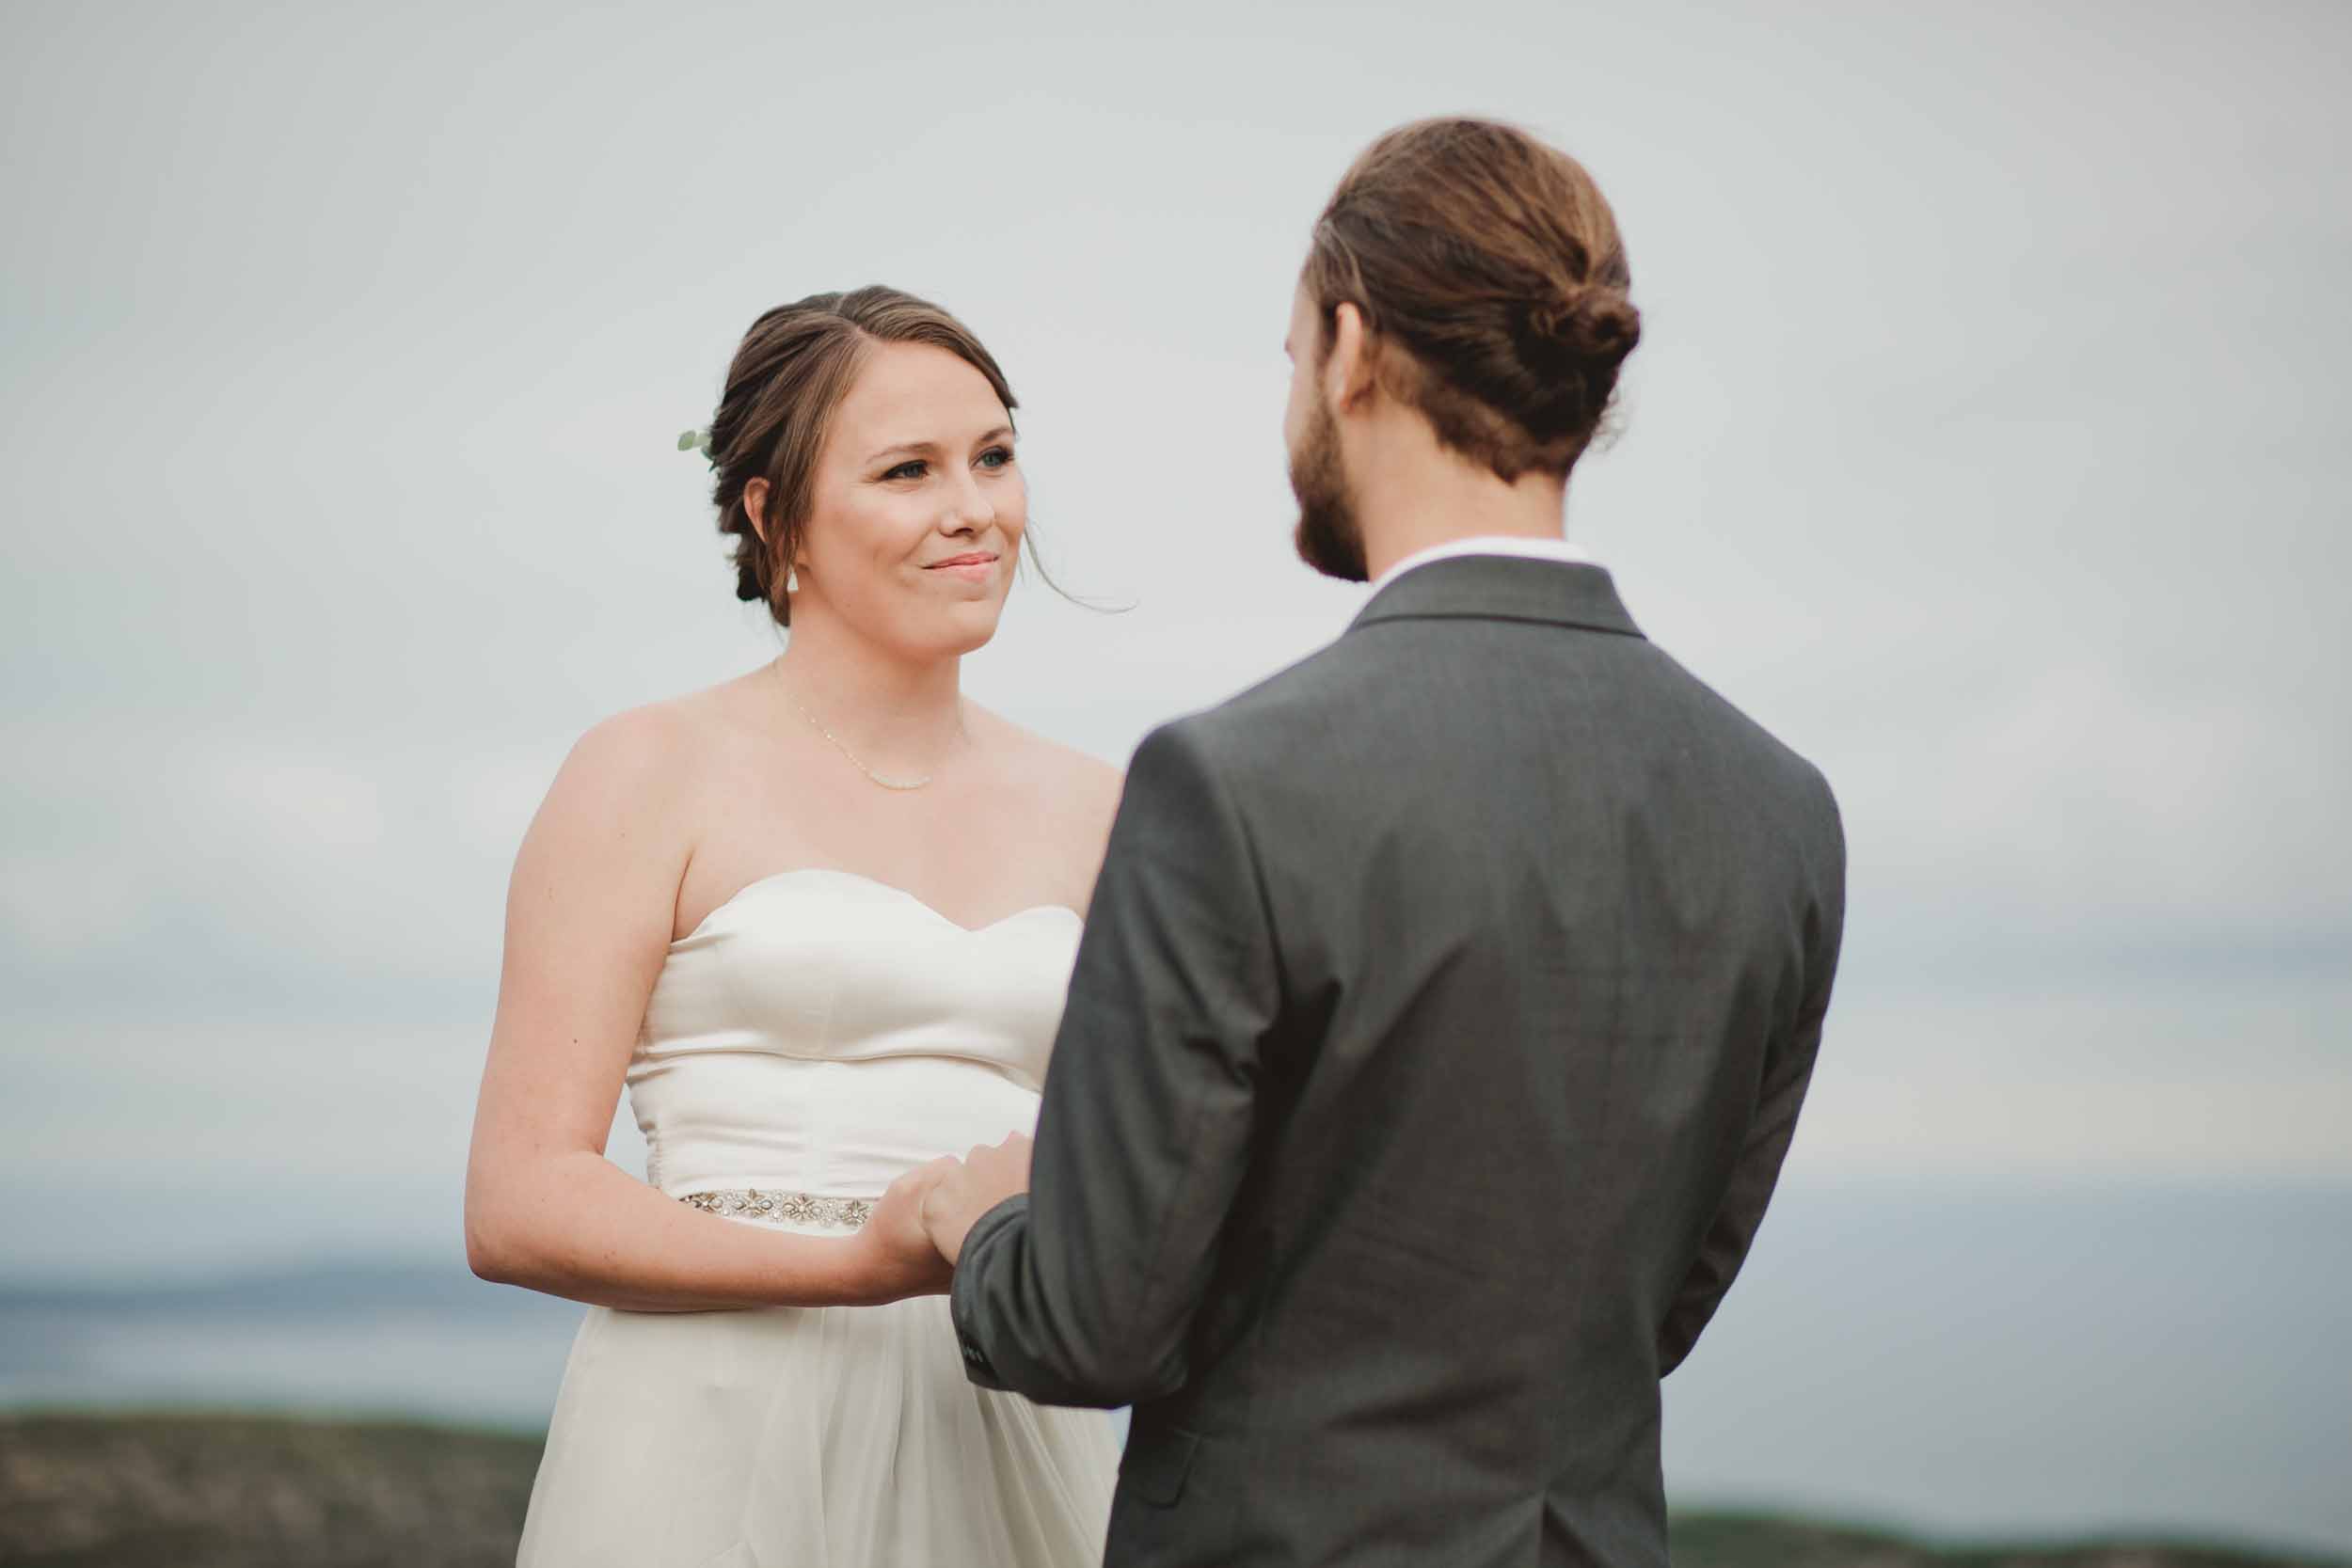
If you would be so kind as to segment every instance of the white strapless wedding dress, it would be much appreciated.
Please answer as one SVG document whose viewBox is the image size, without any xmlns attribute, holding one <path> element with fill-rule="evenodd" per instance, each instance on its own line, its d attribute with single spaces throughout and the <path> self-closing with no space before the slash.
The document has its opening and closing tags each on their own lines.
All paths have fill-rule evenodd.
<svg viewBox="0 0 2352 1568">
<path fill-rule="evenodd" d="M 658 1314 L 590 1308 L 571 1352 L 531 1502 L 517 1562 L 530 1568 L 1071 1568 L 1100 1563 L 1120 1449 L 1107 1414 L 1049 1408 L 968 1383 L 943 1296 L 877 1306 Z M 1046 905 L 968 929 L 903 891 L 850 872 L 803 868 L 747 885 L 668 951 L 627 1077 L 654 1186 L 742 1223 L 843 1236 L 895 1177 L 930 1159 L 1031 1130 L 1081 928 L 1075 911 Z"/>
</svg>

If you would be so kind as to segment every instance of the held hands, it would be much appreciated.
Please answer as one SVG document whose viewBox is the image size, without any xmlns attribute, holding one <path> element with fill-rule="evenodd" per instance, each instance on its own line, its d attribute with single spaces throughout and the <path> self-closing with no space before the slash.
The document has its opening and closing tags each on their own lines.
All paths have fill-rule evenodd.
<svg viewBox="0 0 2352 1568">
<path fill-rule="evenodd" d="M 964 1160 L 943 1156 L 902 1175 L 881 1196 L 857 1239 L 867 1254 L 865 1275 L 871 1279 L 877 1302 L 947 1291 L 953 1266 L 971 1226 L 999 1201 L 1027 1189 L 1031 1147 L 1029 1137 L 1014 1132 L 998 1145 L 976 1147 Z"/>
<path fill-rule="evenodd" d="M 951 1263 L 933 1243 L 921 1212 L 930 1191 L 947 1172 L 961 1167 L 953 1157 L 940 1157 L 898 1178 L 876 1203 L 857 1239 L 868 1253 L 867 1266 L 875 1282 L 877 1302 L 947 1291 L 951 1279 Z"/>
<path fill-rule="evenodd" d="M 911 1176 L 930 1176 L 919 1201 L 919 1220 L 937 1254 L 951 1265 L 959 1259 L 965 1239 L 974 1223 L 1001 1201 L 1028 1189 L 1032 1139 L 1015 1132 L 997 1145 L 975 1148 L 961 1163 L 950 1158 L 933 1162 Z"/>
</svg>

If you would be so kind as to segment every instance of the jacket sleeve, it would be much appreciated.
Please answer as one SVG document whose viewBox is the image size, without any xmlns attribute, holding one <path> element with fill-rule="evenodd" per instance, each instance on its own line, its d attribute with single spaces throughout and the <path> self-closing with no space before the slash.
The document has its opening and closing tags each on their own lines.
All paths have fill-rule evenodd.
<svg viewBox="0 0 2352 1568">
<path fill-rule="evenodd" d="M 1837 964 L 1844 916 L 1845 848 L 1836 808 L 1823 783 L 1827 830 L 1806 922 L 1804 994 L 1792 1030 L 1767 1053 L 1756 1105 L 1721 1202 L 1661 1327 L 1658 1346 L 1660 1376 L 1669 1374 L 1686 1358 L 1733 1282 L 1750 1248 L 1787 1156 L 1818 1054 Z"/>
<path fill-rule="evenodd" d="M 1258 866 L 1246 829 L 1193 729 L 1194 720 L 1156 730 L 1136 752 L 1095 892 L 1043 1091 L 1028 1193 L 993 1209 L 968 1234 L 953 1283 L 950 1308 L 972 1381 L 1055 1403 L 1110 1407 L 1156 1397 L 1182 1386 L 1189 1329 L 1215 1265 L 1218 1241 L 1248 1159 L 1263 1046 L 1279 1009 L 1278 969 Z"/>
</svg>

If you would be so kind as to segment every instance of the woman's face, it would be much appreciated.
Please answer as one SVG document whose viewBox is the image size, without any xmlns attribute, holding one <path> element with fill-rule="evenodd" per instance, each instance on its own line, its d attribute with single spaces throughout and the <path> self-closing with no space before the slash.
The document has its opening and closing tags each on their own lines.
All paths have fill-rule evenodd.
<svg viewBox="0 0 2352 1568">
<path fill-rule="evenodd" d="M 864 637 L 914 657 L 957 655 L 980 647 L 993 636 L 1017 564 L 1026 521 L 1026 483 L 1016 464 L 1010 417 L 983 374 L 954 353 L 922 343 L 872 343 L 834 415 L 812 479 L 810 513 L 799 543 L 793 619 L 836 616 Z"/>
</svg>

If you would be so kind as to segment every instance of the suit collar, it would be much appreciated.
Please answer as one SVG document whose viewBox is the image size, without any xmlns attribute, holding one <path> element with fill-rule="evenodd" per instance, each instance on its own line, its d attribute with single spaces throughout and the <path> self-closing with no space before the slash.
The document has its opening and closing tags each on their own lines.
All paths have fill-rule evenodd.
<svg viewBox="0 0 2352 1568">
<path fill-rule="evenodd" d="M 1467 555 L 1499 555 L 1598 564 L 1582 546 L 1552 535 L 1540 538 L 1508 535 L 1474 535 L 1451 539 L 1417 551 L 1393 563 L 1370 584 L 1375 594 L 1403 574 L 1433 561 Z"/>
<path fill-rule="evenodd" d="M 1611 574 L 1600 566 L 1492 555 L 1465 555 L 1429 562 L 1392 578 L 1373 596 L 1350 625 L 1349 631 L 1385 622 L 1430 619 L 1482 619 L 1543 623 L 1637 637 L 1642 634 L 1618 597 Z"/>
</svg>

